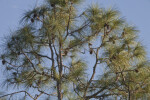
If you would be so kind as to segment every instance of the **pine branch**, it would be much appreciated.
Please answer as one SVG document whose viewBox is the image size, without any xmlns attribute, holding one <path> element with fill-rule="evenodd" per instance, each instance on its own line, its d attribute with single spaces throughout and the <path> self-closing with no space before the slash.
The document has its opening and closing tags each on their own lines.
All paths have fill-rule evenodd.
<svg viewBox="0 0 150 100">
<path fill-rule="evenodd" d="M 16 92 L 8 94 L 1 96 L 0 97 L 1 98 L 5 97 L 10 95 L 11 96 L 15 94 L 22 93 L 23 92 L 27 94 L 29 94 L 27 95 L 33 99 L 33 100 L 37 100 L 33 98 L 35 97 L 33 97 L 26 91 L 19 91 L 17 92 Z"/>
<path fill-rule="evenodd" d="M 33 63 L 29 57 L 22 51 L 22 52 L 24 55 L 28 60 L 31 64 L 33 69 L 34 69 L 35 72 L 37 72 L 35 67 Z"/>
<path fill-rule="evenodd" d="M 64 39 L 65 41 L 66 39 L 69 34 L 69 30 L 71 18 L 71 14 L 72 8 L 71 10 L 72 7 L 72 3 L 69 9 L 69 16 L 67 26 L 67 33 Z"/>
</svg>

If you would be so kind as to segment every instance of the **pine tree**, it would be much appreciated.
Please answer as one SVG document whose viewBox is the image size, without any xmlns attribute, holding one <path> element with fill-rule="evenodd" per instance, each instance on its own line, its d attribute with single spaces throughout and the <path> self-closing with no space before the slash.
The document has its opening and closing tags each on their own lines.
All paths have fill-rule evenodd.
<svg viewBox="0 0 150 100">
<path fill-rule="evenodd" d="M 46 0 L 43 5 L 37 7 L 25 13 L 23 18 L 21 20 L 21 27 L 12 34 L 6 41 L 4 51 L 1 55 L 2 64 L 8 72 L 8 79 L 3 83 L 8 86 L 12 85 L 25 89 L 20 91 L 0 96 L 0 98 L 17 94 L 24 93 L 24 99 L 42 100 L 40 98 L 46 99 L 45 97 L 57 99 L 60 100 L 81 100 L 113 98 L 127 99 L 130 100 L 142 98 L 150 93 L 149 84 L 149 67 L 150 63 L 148 62 L 144 48 L 138 40 L 137 37 L 138 30 L 134 26 L 128 25 L 124 19 L 120 17 L 120 12 L 112 8 L 108 9 L 100 8 L 96 5 L 88 7 L 84 12 L 76 12 L 78 11 L 77 7 L 81 0 Z M 35 90 L 35 93 L 30 91 Z"/>
</svg>

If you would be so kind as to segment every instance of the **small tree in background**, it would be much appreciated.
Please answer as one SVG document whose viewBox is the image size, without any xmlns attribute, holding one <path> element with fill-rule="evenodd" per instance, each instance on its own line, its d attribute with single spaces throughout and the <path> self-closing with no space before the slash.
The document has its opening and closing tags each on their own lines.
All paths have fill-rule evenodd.
<svg viewBox="0 0 150 100">
<path fill-rule="evenodd" d="M 1 96 L 0 98 L 13 95 L 15 94 L 24 93 L 24 98 L 29 99 L 29 97 L 34 100 L 40 99 L 44 100 L 45 97 L 61 100 L 83 100 L 96 99 L 115 98 L 132 100 L 134 99 L 143 98 L 146 94 L 146 98 L 148 98 L 149 90 L 149 63 L 146 58 L 146 53 L 142 45 L 137 40 L 137 31 L 135 27 L 126 24 L 125 20 L 121 18 L 119 13 L 117 10 L 100 8 L 97 6 L 92 6 L 82 12 L 77 13 L 77 8 L 80 0 L 46 0 L 44 4 L 25 13 L 21 21 L 24 24 L 7 39 L 4 52 L 1 55 L 2 63 L 8 72 L 8 79 L 3 83 L 8 86 L 14 85 L 21 88 L 23 90 Z M 34 92 L 30 91 L 34 90 Z"/>
</svg>

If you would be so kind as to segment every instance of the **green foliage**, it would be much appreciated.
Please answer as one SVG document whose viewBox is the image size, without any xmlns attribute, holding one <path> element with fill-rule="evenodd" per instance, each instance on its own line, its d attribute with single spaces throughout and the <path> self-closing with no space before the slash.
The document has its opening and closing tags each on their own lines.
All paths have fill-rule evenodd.
<svg viewBox="0 0 150 100">
<path fill-rule="evenodd" d="M 3 82 L 8 86 L 14 86 L 21 87 L 24 89 L 25 97 L 29 97 L 33 99 L 41 99 L 41 95 L 48 96 L 48 98 L 58 98 L 58 100 L 72 100 L 107 99 L 117 97 L 131 100 L 136 99 L 140 99 L 147 95 L 147 99 L 150 92 L 149 66 L 150 64 L 146 57 L 146 52 L 143 46 L 138 40 L 138 30 L 133 26 L 127 25 L 125 20 L 121 17 L 118 10 L 109 8 L 109 9 L 100 8 L 94 5 L 89 7 L 81 14 L 78 13 L 76 8 L 81 0 L 46 0 L 44 4 L 26 12 L 21 20 L 23 22 L 22 27 L 12 33 L 14 34 L 6 40 L 4 51 L 1 55 L 2 63 L 8 73 L 7 80 Z M 31 93 L 29 90 L 34 90 L 37 92 Z M 13 94 L 8 94 L 10 96 L 20 92 L 16 92 Z"/>
</svg>

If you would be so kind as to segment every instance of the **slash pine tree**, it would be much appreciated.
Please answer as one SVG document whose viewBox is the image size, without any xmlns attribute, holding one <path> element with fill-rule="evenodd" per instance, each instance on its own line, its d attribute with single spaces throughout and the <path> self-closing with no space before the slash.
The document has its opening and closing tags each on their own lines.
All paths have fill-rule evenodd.
<svg viewBox="0 0 150 100">
<path fill-rule="evenodd" d="M 7 72 L 6 74 L 7 78 L 3 83 L 9 87 L 13 86 L 21 88 L 18 91 L 11 93 L 0 95 L 0 98 L 9 99 L 15 95 L 20 94 L 19 100 L 22 98 L 25 100 L 65 100 L 94 100 L 98 99 L 100 100 L 107 99 L 133 100 L 147 98 L 149 98 L 150 82 L 149 75 L 150 77 L 150 64 L 147 59 L 145 49 L 138 40 L 137 37 L 138 30 L 134 26 L 128 25 L 126 21 L 121 17 L 119 11 L 109 8 L 110 9 L 100 8 L 95 5 L 89 7 L 81 12 L 79 6 L 81 0 L 45 0 L 43 4 L 33 9 L 26 12 L 21 20 L 21 26 L 10 36 L 6 39 L 4 49 L 1 55 L 1 59 L 3 66 Z"/>
</svg>

